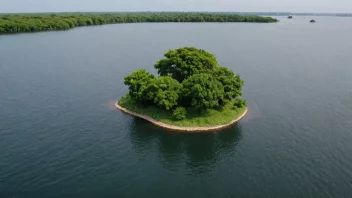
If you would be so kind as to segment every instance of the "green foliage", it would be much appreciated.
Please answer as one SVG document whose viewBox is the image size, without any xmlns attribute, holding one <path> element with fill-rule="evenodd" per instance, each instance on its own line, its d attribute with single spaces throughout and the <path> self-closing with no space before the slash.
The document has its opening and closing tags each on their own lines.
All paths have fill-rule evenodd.
<svg viewBox="0 0 352 198">
<path fill-rule="evenodd" d="M 219 65 L 215 57 L 215 56 L 203 50 L 192 47 L 186 47 L 173 50 L 169 50 L 164 56 L 167 58 L 159 60 L 154 66 L 158 71 L 158 75 L 165 76 L 170 75 L 174 78 L 180 82 L 189 77 L 195 74 L 207 73 L 211 73 L 211 71 Z"/>
<path fill-rule="evenodd" d="M 187 110 L 185 108 L 181 107 L 177 107 L 173 112 L 173 115 L 176 120 L 182 120 L 186 118 Z"/>
<path fill-rule="evenodd" d="M 241 108 L 245 107 L 247 103 L 246 102 L 246 101 L 240 98 L 236 98 L 233 102 L 234 108 Z"/>
<path fill-rule="evenodd" d="M 164 112 L 168 115 L 172 109 L 178 106 L 173 112 L 172 119 L 180 120 L 185 118 L 186 110 L 183 108 L 187 108 L 187 120 L 189 115 L 201 115 L 200 112 L 216 111 L 225 108 L 231 108 L 235 110 L 239 108 L 245 108 L 246 102 L 238 97 L 242 95 L 242 90 L 243 82 L 239 75 L 235 75 L 234 72 L 224 67 L 218 67 L 218 63 L 213 55 L 203 50 L 192 47 L 179 48 L 181 49 L 171 50 L 165 54 L 166 58 L 158 61 L 155 66 L 161 76 L 157 78 L 143 69 L 136 71 L 125 77 L 124 82 L 129 88 L 128 98 L 133 101 L 134 104 L 141 105 L 148 108 L 148 106 L 153 109 L 153 114 L 155 114 L 155 109 Z M 128 101 L 124 97 L 122 101 Z"/>
<path fill-rule="evenodd" d="M 243 79 L 242 81 L 239 75 L 234 75 L 233 71 L 232 71 L 227 68 L 223 67 L 218 67 L 220 68 L 215 69 L 213 73 L 213 74 L 219 82 L 223 85 L 225 94 L 223 102 L 225 103 L 234 99 L 237 97 L 242 95 L 242 93 Z"/>
<path fill-rule="evenodd" d="M 182 85 L 183 87 L 182 92 L 183 90 L 183 97 L 189 98 L 191 101 L 191 106 L 199 110 L 203 110 L 220 106 L 219 101 L 223 101 L 225 93 L 223 85 L 210 74 L 196 74 L 183 81 Z"/>
<path fill-rule="evenodd" d="M 177 126 L 190 127 L 204 127 L 220 125 L 226 124 L 243 114 L 246 108 L 235 108 L 231 102 L 227 104 L 221 108 L 215 109 L 208 109 L 205 111 L 200 113 L 199 111 L 191 107 L 186 107 L 187 113 L 187 117 L 182 120 L 176 120 L 172 112 L 164 110 L 154 105 L 140 105 L 132 100 L 127 93 L 127 96 L 120 99 L 119 104 L 123 107 L 131 111 L 145 115 L 162 122 L 168 124 Z"/>
<path fill-rule="evenodd" d="M 264 23 L 277 22 L 278 20 L 271 17 L 251 16 L 243 16 L 235 14 L 205 13 L 186 13 L 182 12 L 176 13 L 167 13 L 163 12 L 156 13 L 144 12 L 142 13 L 68 13 L 46 14 L 5 14 L 7 15 L 0 14 L 0 33 L 8 33 L 31 32 L 57 30 L 66 30 L 74 27 L 95 25 L 125 23 L 136 23 L 159 22 L 251 22 Z"/>
<path fill-rule="evenodd" d="M 178 104 L 179 94 L 182 86 L 181 85 L 178 81 L 169 76 L 161 76 L 155 79 L 156 80 L 151 81 L 147 88 L 148 98 L 148 99 L 153 101 L 156 105 L 166 110 L 169 110 Z"/>
<path fill-rule="evenodd" d="M 132 73 L 124 78 L 124 84 L 128 86 L 129 88 L 129 93 L 132 99 L 136 101 L 143 102 L 147 102 L 149 98 L 148 99 L 147 91 L 148 85 L 154 81 L 155 79 L 154 75 L 151 74 L 147 72 L 143 68 Z"/>
</svg>

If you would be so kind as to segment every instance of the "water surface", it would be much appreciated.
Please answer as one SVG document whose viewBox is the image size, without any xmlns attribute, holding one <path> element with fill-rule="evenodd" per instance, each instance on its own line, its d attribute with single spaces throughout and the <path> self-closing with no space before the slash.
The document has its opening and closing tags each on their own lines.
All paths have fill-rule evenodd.
<svg viewBox="0 0 352 198">
<path fill-rule="evenodd" d="M 49 32 L 0 36 L 0 198 L 75 197 L 222 197 L 350 197 L 352 193 L 352 83 L 351 50 L 352 18 L 324 17 L 314 17 L 317 23 L 309 24 L 311 17 L 296 17 L 292 20 L 279 18 L 282 22 L 271 24 L 227 23 L 214 23 L 122 24 L 77 28 L 69 31 Z M 170 132 L 113 109 L 113 102 L 125 94 L 128 90 L 123 84 L 123 77 L 140 67 L 154 73 L 153 65 L 167 50 L 186 46 L 193 46 L 207 50 L 216 55 L 221 65 L 228 67 L 241 75 L 245 82 L 243 96 L 248 102 L 249 114 L 236 125 L 216 133 L 194 134 L 185 134 Z"/>
</svg>

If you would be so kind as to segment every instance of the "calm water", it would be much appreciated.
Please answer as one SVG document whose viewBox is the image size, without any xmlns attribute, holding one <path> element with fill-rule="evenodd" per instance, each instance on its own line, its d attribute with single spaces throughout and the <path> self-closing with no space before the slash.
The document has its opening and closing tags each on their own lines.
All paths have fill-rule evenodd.
<svg viewBox="0 0 352 198">
<path fill-rule="evenodd" d="M 291 21 L 280 17 L 281 22 L 274 24 L 245 24 L 237 23 L 215 24 L 204 23 L 186 24 L 126 24 L 79 28 L 68 31 L 0 36 L 0 198 L 113 197 L 222 197 L 352 197 L 352 39 L 352 18 L 315 17 L 317 24 L 309 24 L 310 18 L 297 17 Z M 230 68 L 241 75 L 245 82 L 243 97 L 249 102 L 249 114 L 235 126 L 216 133 L 196 134 L 181 134 L 164 130 L 113 109 L 113 102 L 128 91 L 123 84 L 123 77 L 140 67 L 155 73 L 152 66 L 169 48 L 192 46 L 205 49 L 215 54 L 221 64 Z"/>
</svg>

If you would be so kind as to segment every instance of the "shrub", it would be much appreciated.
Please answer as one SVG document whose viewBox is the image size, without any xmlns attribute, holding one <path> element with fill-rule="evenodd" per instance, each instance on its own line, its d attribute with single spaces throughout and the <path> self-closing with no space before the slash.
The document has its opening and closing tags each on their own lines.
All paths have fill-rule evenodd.
<svg viewBox="0 0 352 198">
<path fill-rule="evenodd" d="M 246 101 L 240 98 L 236 98 L 234 101 L 234 107 L 237 108 L 241 108 L 246 106 Z"/>
<path fill-rule="evenodd" d="M 187 112 L 185 108 L 181 107 L 177 107 L 173 112 L 173 115 L 176 120 L 182 120 L 186 118 L 186 116 Z"/>
</svg>

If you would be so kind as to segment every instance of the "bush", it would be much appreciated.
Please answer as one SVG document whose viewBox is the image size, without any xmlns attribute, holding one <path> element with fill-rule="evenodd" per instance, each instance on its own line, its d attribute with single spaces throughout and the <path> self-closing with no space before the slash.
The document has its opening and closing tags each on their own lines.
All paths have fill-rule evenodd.
<svg viewBox="0 0 352 198">
<path fill-rule="evenodd" d="M 241 108 L 246 106 L 246 101 L 240 98 L 236 98 L 234 101 L 234 107 L 237 108 Z"/>
<path fill-rule="evenodd" d="M 186 118 L 186 116 L 187 112 L 185 108 L 181 107 L 177 107 L 173 112 L 173 115 L 176 120 L 182 120 Z"/>
</svg>

